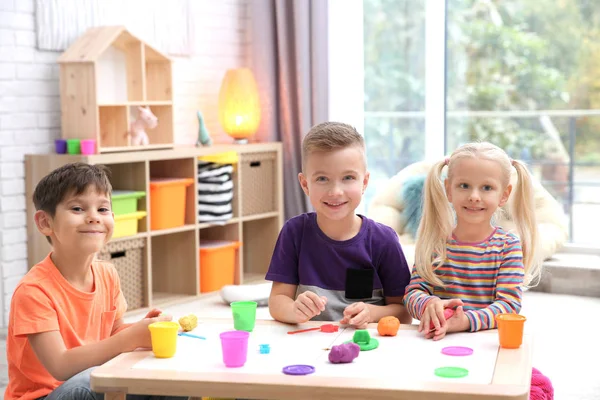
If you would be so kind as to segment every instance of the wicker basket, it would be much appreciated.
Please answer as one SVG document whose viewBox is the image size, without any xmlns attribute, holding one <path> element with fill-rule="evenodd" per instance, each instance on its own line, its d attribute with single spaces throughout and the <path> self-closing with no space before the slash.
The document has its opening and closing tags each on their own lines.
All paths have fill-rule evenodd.
<svg viewBox="0 0 600 400">
<path fill-rule="evenodd" d="M 276 152 L 262 152 L 260 153 L 245 153 L 240 155 L 240 160 L 239 164 L 243 189 L 241 194 L 242 200 L 242 215 L 245 216 L 277 211 L 276 198 Z"/>
<path fill-rule="evenodd" d="M 143 284 L 143 250 L 145 246 L 145 239 L 134 239 L 130 240 L 125 240 L 107 244 L 97 256 L 98 259 L 111 262 L 115 266 L 120 278 L 121 289 L 127 302 L 128 310 L 136 309 L 144 306 Z"/>
</svg>

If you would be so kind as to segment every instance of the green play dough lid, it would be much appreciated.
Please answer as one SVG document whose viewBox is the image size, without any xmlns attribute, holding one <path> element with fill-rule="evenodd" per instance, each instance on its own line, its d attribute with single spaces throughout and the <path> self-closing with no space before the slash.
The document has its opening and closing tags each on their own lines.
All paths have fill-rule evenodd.
<svg viewBox="0 0 600 400">
<path fill-rule="evenodd" d="M 370 340 L 368 343 L 362 342 L 358 343 L 351 340 L 344 342 L 345 343 L 354 343 L 358 345 L 359 345 L 361 351 L 366 351 L 371 350 L 377 348 L 379 344 L 378 340 L 374 338 L 370 338 Z"/>
<path fill-rule="evenodd" d="M 464 377 L 468 375 L 468 370 L 463 368 L 457 367 L 440 367 L 442 368 L 437 368 L 435 371 L 435 375 L 446 378 L 459 378 Z"/>
</svg>

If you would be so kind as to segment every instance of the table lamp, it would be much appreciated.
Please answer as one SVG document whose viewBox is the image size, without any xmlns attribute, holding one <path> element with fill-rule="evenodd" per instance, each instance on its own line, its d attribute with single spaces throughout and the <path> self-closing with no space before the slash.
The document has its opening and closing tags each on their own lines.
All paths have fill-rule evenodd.
<svg viewBox="0 0 600 400">
<path fill-rule="evenodd" d="M 249 68 L 227 69 L 222 82 L 219 95 L 219 119 L 222 127 L 226 133 L 234 139 L 236 143 L 244 144 L 248 142 L 248 138 L 253 136 L 257 131 L 260 121 L 261 115 L 260 104 L 257 86 L 252 72 Z"/>
</svg>

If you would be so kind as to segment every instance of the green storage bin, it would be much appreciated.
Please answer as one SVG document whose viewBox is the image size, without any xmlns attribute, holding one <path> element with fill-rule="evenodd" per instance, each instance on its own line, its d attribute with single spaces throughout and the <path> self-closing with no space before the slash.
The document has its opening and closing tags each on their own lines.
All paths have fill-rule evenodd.
<svg viewBox="0 0 600 400">
<path fill-rule="evenodd" d="M 143 197 L 147 194 L 143 191 L 123 190 L 114 190 L 112 193 L 112 205 L 113 211 L 115 215 L 121 215 L 133 213 L 137 212 L 138 199 Z"/>
</svg>

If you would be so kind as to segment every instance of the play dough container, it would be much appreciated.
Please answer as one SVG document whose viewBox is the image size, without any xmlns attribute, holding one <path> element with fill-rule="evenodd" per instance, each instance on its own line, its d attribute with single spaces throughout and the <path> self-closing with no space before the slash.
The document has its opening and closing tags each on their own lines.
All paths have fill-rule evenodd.
<svg viewBox="0 0 600 400">
<path fill-rule="evenodd" d="M 231 368 L 240 367 L 244 365 L 247 359 L 247 353 L 249 333 L 245 331 L 229 331 L 220 333 L 223 361 L 227 368 Z"/>
<path fill-rule="evenodd" d="M 177 339 L 178 335 L 179 325 L 177 322 L 168 321 L 154 322 L 148 326 L 151 334 L 152 349 L 154 354 L 157 358 L 169 358 L 174 356 L 176 352 Z"/>
<path fill-rule="evenodd" d="M 519 348 L 522 344 L 524 328 L 524 324 L 527 318 L 519 314 L 509 313 L 500 314 L 495 317 L 498 325 L 499 340 L 501 348 L 514 349 Z"/>
<path fill-rule="evenodd" d="M 237 302 L 232 302 L 231 307 L 233 315 L 234 323 L 234 329 L 240 331 L 245 331 L 250 332 L 254 329 L 256 316 L 257 302 L 251 301 L 239 301 Z"/>
</svg>

